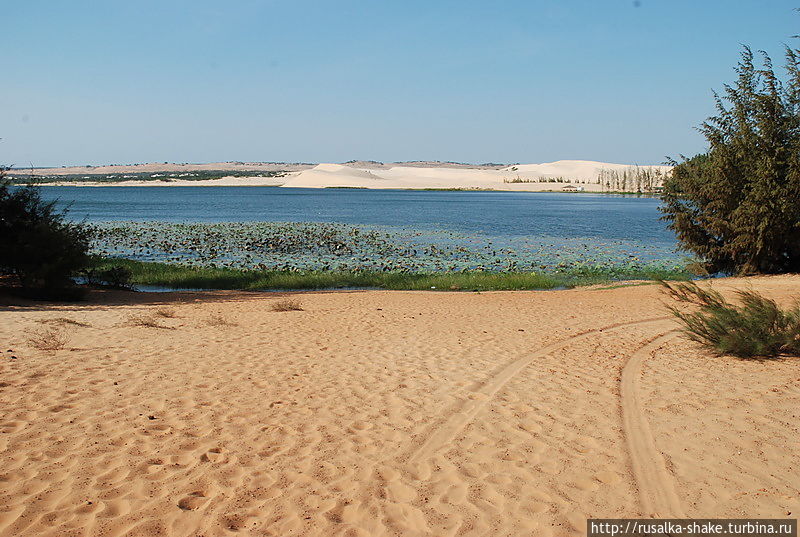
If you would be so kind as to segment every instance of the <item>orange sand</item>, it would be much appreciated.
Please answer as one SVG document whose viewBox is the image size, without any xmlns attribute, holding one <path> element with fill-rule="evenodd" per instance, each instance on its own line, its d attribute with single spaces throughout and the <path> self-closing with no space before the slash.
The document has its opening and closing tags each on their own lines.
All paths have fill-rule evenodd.
<svg viewBox="0 0 800 537">
<path fill-rule="evenodd" d="M 580 535 L 588 517 L 688 516 L 693 517 L 796 517 L 800 509 L 800 433 L 800 360 L 746 361 L 709 355 L 675 333 L 657 285 L 616 288 L 542 292 L 323 292 L 295 294 L 305 311 L 274 312 L 270 307 L 286 295 L 269 293 L 97 294 L 90 303 L 75 305 L 28 304 L 0 307 L 0 536 L 183 536 Z M 785 300 L 800 290 L 800 276 L 714 282 L 720 288 L 749 286 Z M 31 334 L 53 327 L 70 338 L 63 350 L 38 351 L 27 342 Z M 163 327 L 142 326 L 143 319 Z"/>
</svg>

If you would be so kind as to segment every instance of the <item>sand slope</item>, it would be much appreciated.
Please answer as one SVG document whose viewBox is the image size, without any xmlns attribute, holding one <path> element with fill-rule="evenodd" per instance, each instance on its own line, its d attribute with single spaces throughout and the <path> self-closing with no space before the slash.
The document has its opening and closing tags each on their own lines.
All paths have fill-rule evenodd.
<svg viewBox="0 0 800 537">
<path fill-rule="evenodd" d="M 657 286 L 600 290 L 480 293 L 340 292 L 298 294 L 305 311 L 275 312 L 270 308 L 282 295 L 227 293 L 111 296 L 90 304 L 6 306 L 0 312 L 0 506 L 0 536 L 289 535 L 581 535 L 587 516 L 787 517 L 800 511 L 797 410 L 800 402 L 800 360 L 754 362 L 712 357 L 673 333 L 675 325 L 662 308 Z M 48 352 L 32 348 L 27 338 L 43 327 L 56 327 L 70 337 L 65 349 Z M 749 280 L 753 287 L 785 300 L 800 287 L 797 276 Z M 714 284 L 726 288 L 746 282 L 732 280 Z"/>
</svg>

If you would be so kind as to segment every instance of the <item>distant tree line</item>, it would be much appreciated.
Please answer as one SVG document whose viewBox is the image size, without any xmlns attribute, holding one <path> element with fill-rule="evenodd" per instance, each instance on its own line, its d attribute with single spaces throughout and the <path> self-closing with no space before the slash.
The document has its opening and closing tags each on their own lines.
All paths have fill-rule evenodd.
<svg viewBox="0 0 800 537">
<path fill-rule="evenodd" d="M 603 169 L 598 173 L 597 184 L 602 185 L 603 189 L 608 191 L 623 192 L 631 192 L 648 193 L 656 191 L 663 183 L 667 175 L 660 168 L 634 166 L 620 170 Z"/>
</svg>

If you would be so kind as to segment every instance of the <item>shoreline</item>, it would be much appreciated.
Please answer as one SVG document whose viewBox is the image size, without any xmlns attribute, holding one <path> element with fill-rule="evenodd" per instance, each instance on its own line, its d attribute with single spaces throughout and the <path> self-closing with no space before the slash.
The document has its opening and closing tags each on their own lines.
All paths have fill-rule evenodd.
<svg viewBox="0 0 800 537">
<path fill-rule="evenodd" d="M 265 182 L 244 182 L 213 180 L 200 180 L 196 181 L 177 181 L 171 182 L 149 181 L 92 182 L 86 181 L 35 183 L 38 187 L 66 187 L 107 188 L 119 187 L 138 188 L 155 187 L 241 187 L 329 190 L 359 190 L 394 191 L 451 192 L 481 192 L 512 193 L 516 192 L 539 193 L 588 194 L 605 194 L 650 197 L 659 197 L 659 192 L 614 191 L 596 190 L 564 190 L 540 188 L 527 188 L 523 187 L 511 188 L 460 187 L 391 187 L 335 186 L 295 186 Z M 15 186 L 24 186 L 24 183 L 19 183 Z M 553 183 L 542 183 L 542 185 L 550 185 Z"/>
<path fill-rule="evenodd" d="M 362 162 L 292 166 L 280 170 L 280 165 L 273 165 L 271 169 L 225 169 L 179 170 L 174 172 L 148 171 L 141 169 L 127 172 L 123 168 L 112 173 L 97 172 L 65 173 L 73 170 L 63 170 L 59 173 L 41 174 L 38 185 L 47 186 L 119 186 L 123 187 L 218 186 L 262 186 L 292 188 L 342 188 L 420 190 L 478 190 L 532 192 L 552 191 L 561 192 L 592 192 L 625 191 L 656 192 L 670 172 L 671 166 L 644 166 L 573 160 L 563 160 L 539 164 L 458 166 L 439 163 L 406 163 L 390 164 Z M 23 180 L 24 176 L 13 172 L 8 173 L 17 181 Z M 36 177 L 32 170 L 28 176 L 32 181 Z"/>
</svg>

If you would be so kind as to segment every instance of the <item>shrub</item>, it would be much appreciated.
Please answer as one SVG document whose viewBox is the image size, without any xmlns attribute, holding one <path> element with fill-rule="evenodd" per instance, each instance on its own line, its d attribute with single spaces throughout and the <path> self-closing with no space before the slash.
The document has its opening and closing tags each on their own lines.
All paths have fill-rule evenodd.
<svg viewBox="0 0 800 537">
<path fill-rule="evenodd" d="M 800 131 L 800 51 L 786 49 L 787 80 L 783 83 L 773 70 L 770 58 L 764 54 L 761 69 L 754 64 L 752 52 L 746 47 L 737 68 L 738 78 L 733 86 L 725 85 L 724 98 L 715 94 L 718 114 L 705 121 L 700 128 L 709 143 L 708 152 L 676 164 L 671 176 L 664 184 L 662 213 L 684 247 L 706 261 L 711 272 L 748 273 L 772 273 L 800 271 Z"/>
<path fill-rule="evenodd" d="M 716 291 L 702 289 L 692 282 L 671 283 L 661 282 L 667 294 L 679 302 L 700 308 L 694 311 L 684 311 L 674 306 L 668 306 L 683 326 L 683 332 L 691 339 L 722 354 L 729 354 L 743 358 L 762 357 L 774 357 L 781 354 L 800 356 L 800 303 L 787 310 L 783 310 L 772 300 L 750 290 L 737 292 L 741 305 L 730 304 Z"/>
<path fill-rule="evenodd" d="M 31 184 L 20 187 L 12 187 L 3 170 L 0 174 L 0 258 L 0 274 L 16 276 L 23 288 L 53 294 L 75 286 L 71 277 L 87 265 L 90 234 L 87 226 L 65 220 L 65 213 L 56 211 L 55 203 L 42 200 L 39 188 Z"/>
</svg>

